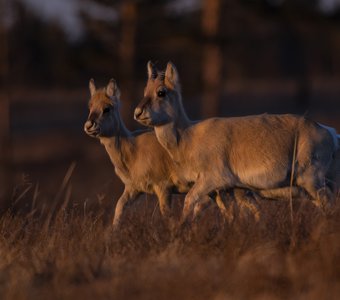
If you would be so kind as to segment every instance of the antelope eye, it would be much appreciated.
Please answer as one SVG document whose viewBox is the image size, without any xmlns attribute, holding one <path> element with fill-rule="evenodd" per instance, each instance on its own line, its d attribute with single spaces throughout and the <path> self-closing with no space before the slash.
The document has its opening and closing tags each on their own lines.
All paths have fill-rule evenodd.
<svg viewBox="0 0 340 300">
<path fill-rule="evenodd" d="M 104 107 L 103 114 L 106 114 L 110 112 L 111 108 L 110 107 L 106 107 L 105 109 Z"/>
<path fill-rule="evenodd" d="M 160 97 L 165 97 L 166 93 L 166 91 L 164 90 L 160 90 L 157 92 L 157 96 Z"/>
</svg>

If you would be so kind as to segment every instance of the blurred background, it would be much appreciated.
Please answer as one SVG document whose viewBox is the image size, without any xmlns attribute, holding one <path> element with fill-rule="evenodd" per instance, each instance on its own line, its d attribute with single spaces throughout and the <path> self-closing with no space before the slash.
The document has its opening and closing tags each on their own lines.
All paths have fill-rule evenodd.
<svg viewBox="0 0 340 300">
<path fill-rule="evenodd" d="M 133 109 L 141 98 L 146 78 L 146 62 L 151 59 L 162 69 L 168 60 L 175 63 L 180 74 L 184 103 L 190 118 L 195 119 L 213 116 L 236 116 L 261 113 L 294 113 L 305 114 L 340 131 L 340 0 L 128 0 L 120 1 L 98 0 L 1 0 L 0 13 L 0 196 L 3 207 L 11 200 L 39 199 L 43 203 L 51 202 L 63 187 L 62 182 L 67 171 L 71 174 L 68 196 L 73 205 L 82 205 L 86 202 L 112 205 L 122 191 L 122 185 L 115 175 L 104 148 L 98 142 L 83 133 L 83 124 L 87 118 L 88 80 L 93 77 L 98 86 L 105 85 L 112 76 L 117 80 L 122 92 L 122 115 L 129 129 L 140 127 L 133 119 Z"/>
</svg>

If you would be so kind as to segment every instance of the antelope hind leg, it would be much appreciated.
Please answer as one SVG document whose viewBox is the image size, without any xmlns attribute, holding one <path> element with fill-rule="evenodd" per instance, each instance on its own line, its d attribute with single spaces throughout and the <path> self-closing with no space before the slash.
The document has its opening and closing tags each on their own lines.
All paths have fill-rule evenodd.
<svg viewBox="0 0 340 300">
<path fill-rule="evenodd" d="M 304 189 L 300 187 L 293 186 L 291 187 L 285 187 L 273 189 L 262 190 L 258 191 L 258 194 L 262 197 L 277 200 L 289 200 L 291 196 L 292 197 L 294 198 L 306 196 Z"/>
<path fill-rule="evenodd" d="M 306 170 L 302 175 L 297 178 L 297 184 L 305 189 L 312 199 L 314 205 L 323 209 L 327 209 L 334 204 L 335 200 L 335 195 L 330 187 L 326 183 L 325 173 L 321 167 L 317 168 L 317 166 L 312 166 Z"/>
</svg>

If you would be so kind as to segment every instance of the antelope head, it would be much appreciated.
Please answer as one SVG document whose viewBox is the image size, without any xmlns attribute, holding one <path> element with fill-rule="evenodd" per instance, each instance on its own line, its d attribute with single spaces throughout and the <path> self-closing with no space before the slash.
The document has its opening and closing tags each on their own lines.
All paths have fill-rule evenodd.
<svg viewBox="0 0 340 300">
<path fill-rule="evenodd" d="M 84 130 L 89 136 L 98 138 L 103 137 L 111 137 L 117 134 L 120 128 L 120 124 L 119 105 L 120 92 L 114 79 L 111 79 L 106 87 L 101 89 L 96 90 L 95 84 L 93 78 L 89 82 L 89 86 L 91 97 L 89 104 L 89 114 L 87 120 L 84 125 Z"/>
<path fill-rule="evenodd" d="M 135 120 L 144 125 L 149 126 L 157 126 L 164 125 L 168 123 L 176 121 L 179 116 L 182 105 L 178 74 L 175 66 L 169 61 L 167 65 L 166 70 L 161 72 L 157 70 L 150 60 L 147 65 L 148 77 L 147 83 L 144 92 L 144 97 L 134 111 L 134 116 Z"/>
</svg>

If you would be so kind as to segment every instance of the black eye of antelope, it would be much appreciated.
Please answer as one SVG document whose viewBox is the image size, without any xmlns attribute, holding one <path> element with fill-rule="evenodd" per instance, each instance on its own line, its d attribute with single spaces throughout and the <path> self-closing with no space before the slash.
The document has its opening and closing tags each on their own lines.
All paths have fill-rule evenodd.
<svg viewBox="0 0 340 300">
<path fill-rule="evenodd" d="M 110 112 L 111 108 L 112 107 L 107 106 L 109 107 L 105 107 L 103 111 L 103 114 L 106 114 Z"/>
<path fill-rule="evenodd" d="M 160 90 L 157 92 L 157 96 L 160 97 L 165 97 L 166 93 L 166 91 L 164 90 Z"/>
</svg>

